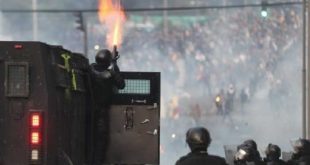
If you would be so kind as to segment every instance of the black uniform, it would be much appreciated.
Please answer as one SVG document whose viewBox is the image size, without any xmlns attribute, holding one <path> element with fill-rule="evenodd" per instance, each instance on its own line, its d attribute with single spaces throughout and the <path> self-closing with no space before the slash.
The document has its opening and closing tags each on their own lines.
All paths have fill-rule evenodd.
<svg viewBox="0 0 310 165">
<path fill-rule="evenodd" d="M 310 165 L 310 155 L 305 155 L 303 156 L 293 156 L 293 158 L 286 163 L 289 165 Z"/>
<path fill-rule="evenodd" d="M 93 63 L 95 64 L 91 64 L 91 70 L 92 76 L 93 88 L 94 96 L 96 104 L 100 105 L 101 106 L 109 106 L 111 103 L 114 90 L 120 89 L 124 89 L 125 83 L 119 72 L 105 68 L 105 66 L 101 66 L 100 64 Z"/>
<path fill-rule="evenodd" d="M 279 159 L 279 160 L 268 161 L 267 160 L 266 165 L 286 165 L 288 164 L 284 161 Z"/>
<path fill-rule="evenodd" d="M 217 156 L 210 155 L 209 156 L 207 152 L 198 151 L 196 152 L 192 152 L 187 155 L 180 158 L 176 163 L 176 165 L 227 165 L 225 161 L 226 160 L 222 158 Z"/>
<path fill-rule="evenodd" d="M 250 165 L 248 164 L 255 165 L 266 165 L 266 163 L 260 160 L 248 161 L 240 160 L 236 160 L 238 161 L 234 161 L 234 165 Z"/>
</svg>

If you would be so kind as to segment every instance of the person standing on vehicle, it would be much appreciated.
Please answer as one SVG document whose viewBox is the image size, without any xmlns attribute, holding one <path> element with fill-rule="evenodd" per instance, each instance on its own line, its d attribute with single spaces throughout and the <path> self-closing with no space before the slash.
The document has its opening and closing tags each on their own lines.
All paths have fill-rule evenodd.
<svg viewBox="0 0 310 165">
<path fill-rule="evenodd" d="M 109 133 L 109 113 L 110 106 L 112 102 L 112 97 L 116 90 L 125 88 L 125 82 L 120 73 L 120 70 L 116 62 L 117 58 L 113 59 L 112 54 L 109 50 L 103 49 L 98 52 L 96 56 L 96 63 L 91 64 L 90 68 L 91 72 L 92 85 L 94 97 L 95 107 L 95 136 L 94 141 L 95 139 L 94 146 L 94 164 L 97 165 L 102 164 L 105 157 L 105 153 L 108 145 Z M 108 68 L 112 65 L 112 69 Z"/>
</svg>

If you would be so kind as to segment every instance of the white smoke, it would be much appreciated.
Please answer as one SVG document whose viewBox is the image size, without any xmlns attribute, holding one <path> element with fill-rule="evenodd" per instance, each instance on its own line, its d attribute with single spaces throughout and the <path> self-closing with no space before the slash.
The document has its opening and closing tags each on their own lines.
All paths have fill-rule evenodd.
<svg viewBox="0 0 310 165">
<path fill-rule="evenodd" d="M 285 7 L 270 7 L 270 17 L 264 20 L 260 16 L 260 8 L 242 8 L 195 11 L 187 12 L 183 11 L 171 12 L 167 24 L 162 22 L 162 12 L 127 13 L 129 21 L 125 30 L 124 41 L 120 51 L 121 57 L 119 62 L 121 70 L 132 71 L 161 71 L 161 102 L 162 106 L 161 135 L 162 152 L 161 161 L 162 165 L 174 164 L 180 156 L 185 155 L 189 150 L 185 142 L 185 134 L 188 128 L 200 125 L 209 129 L 213 141 L 209 149 L 209 153 L 224 156 L 224 145 L 238 144 L 247 139 L 251 138 L 257 141 L 260 150 L 262 153 L 269 142 L 279 145 L 285 151 L 292 150 L 288 140 L 301 136 L 301 107 L 302 91 L 301 87 L 302 41 L 302 5 L 292 5 Z M 77 52 L 83 52 L 83 33 L 75 29 L 74 23 L 76 19 L 72 13 L 39 13 L 38 39 L 46 43 L 61 45 L 70 50 Z M 32 40 L 32 15 L 23 13 L 1 13 L 0 18 L 1 27 L 0 34 L 1 40 Z M 222 89 L 228 91 L 229 84 L 233 84 L 236 92 L 235 108 L 228 119 L 216 114 L 216 108 L 213 101 L 216 94 Z M 96 44 L 105 46 L 105 29 L 97 28 L 98 20 L 95 13 L 85 15 L 87 19 L 89 36 L 89 58 L 93 63 L 95 51 L 91 48 Z M 246 89 L 250 97 L 241 110 L 240 96 L 241 89 Z M 201 110 L 200 118 L 195 120 L 191 112 L 192 108 Z M 163 34 L 165 25 L 168 29 L 168 34 Z"/>
</svg>

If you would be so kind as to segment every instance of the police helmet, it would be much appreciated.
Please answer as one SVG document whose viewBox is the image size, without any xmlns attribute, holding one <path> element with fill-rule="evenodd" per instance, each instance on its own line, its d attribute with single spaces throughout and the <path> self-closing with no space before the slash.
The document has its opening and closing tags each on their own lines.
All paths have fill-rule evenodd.
<svg viewBox="0 0 310 165">
<path fill-rule="evenodd" d="M 281 154 L 281 150 L 279 146 L 272 144 L 268 144 L 268 145 L 265 152 L 267 159 L 272 160 L 276 160 L 280 158 Z"/>
<path fill-rule="evenodd" d="M 103 49 L 99 51 L 98 52 L 96 55 L 95 59 L 97 64 L 99 64 L 110 65 L 112 61 L 112 55 L 111 51 L 110 51 L 107 49 Z"/>
<path fill-rule="evenodd" d="M 306 139 L 298 139 L 293 146 L 294 147 L 294 151 L 295 153 L 304 154 L 308 154 L 306 155 L 310 154 L 310 141 Z"/>
<path fill-rule="evenodd" d="M 249 139 L 245 141 L 244 140 L 243 144 L 254 150 L 257 150 L 257 146 L 256 142 L 252 139 Z"/>
<path fill-rule="evenodd" d="M 261 160 L 261 158 L 259 152 L 257 150 L 257 145 L 255 141 L 251 139 L 244 141 L 242 144 L 237 147 L 238 152 L 235 157 L 237 157 L 237 159 L 247 161 L 252 161 Z"/>
<path fill-rule="evenodd" d="M 189 146 L 191 149 L 192 150 L 198 150 L 196 149 L 206 150 L 206 149 L 209 145 L 211 142 L 211 138 L 209 133 L 207 129 L 202 127 L 194 127 L 189 129 L 186 134 L 186 141 Z"/>
</svg>

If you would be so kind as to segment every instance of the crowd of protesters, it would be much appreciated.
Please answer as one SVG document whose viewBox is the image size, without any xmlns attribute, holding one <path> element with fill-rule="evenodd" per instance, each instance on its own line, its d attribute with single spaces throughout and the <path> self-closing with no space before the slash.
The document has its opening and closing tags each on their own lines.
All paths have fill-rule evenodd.
<svg viewBox="0 0 310 165">
<path fill-rule="evenodd" d="M 204 97 L 208 105 L 199 105 L 198 102 L 187 105 L 199 110 L 200 106 L 207 107 L 214 106 L 213 99 L 221 90 L 228 94 L 231 89 L 235 90 L 233 98 L 242 103 L 254 97 L 258 90 L 263 87 L 266 88 L 268 97 L 273 98 L 280 95 L 275 102 L 281 104 L 286 103 L 282 97 L 294 97 L 295 89 L 286 90 L 297 85 L 290 79 L 300 79 L 296 73 L 300 72 L 301 63 L 302 23 L 301 6 L 293 6 L 287 7 L 278 7 L 270 9 L 270 15 L 265 18 L 260 16 L 260 9 L 254 8 L 249 8 L 233 10 L 207 11 L 199 14 L 205 16 L 205 18 L 191 23 L 184 21 L 184 25 L 179 24 L 175 25 L 172 20 L 167 20 L 165 24 L 153 24 L 150 17 L 146 17 L 143 23 L 150 26 L 143 27 L 135 26 L 128 26 L 125 31 L 124 40 L 121 49 L 122 59 L 120 64 L 123 70 L 146 71 L 160 71 L 162 74 L 165 102 L 167 106 L 173 104 L 178 100 L 186 98 L 199 98 Z M 162 116 L 174 117 L 179 114 L 171 109 Z M 288 73 L 295 76 L 287 76 Z"/>
<path fill-rule="evenodd" d="M 161 23 L 154 23 L 151 16 L 145 16 L 141 26 L 137 24 L 131 23 L 131 15 L 129 15 L 122 45 L 120 49 L 121 55 L 120 64 L 121 70 L 138 71 L 161 71 L 162 87 L 162 104 L 161 113 L 162 119 L 161 123 L 162 131 L 162 162 L 168 163 L 170 156 L 180 155 L 184 152 L 184 145 L 180 145 L 184 141 L 181 137 L 185 125 L 201 125 L 212 124 L 213 120 L 210 116 L 222 116 L 223 120 L 229 122 L 228 127 L 233 130 L 243 129 L 244 134 L 250 135 L 254 129 L 249 126 L 244 129 L 236 125 L 238 117 L 231 117 L 232 113 L 242 114 L 255 111 L 255 108 L 260 109 L 262 101 L 271 105 L 267 109 L 284 112 L 295 113 L 294 109 L 301 109 L 300 103 L 300 93 L 302 56 L 302 21 L 301 6 L 291 6 L 270 8 L 268 18 L 261 17 L 259 8 L 249 8 L 198 12 L 199 18 L 195 21 L 187 21 L 178 16 L 182 23 L 176 22 L 175 17 Z M 219 112 L 216 102 L 216 97 L 219 93 L 221 97 L 223 111 Z M 223 145 L 225 138 L 219 137 L 223 139 L 216 142 L 217 146 Z M 231 134 L 231 138 L 240 135 Z M 173 155 L 169 151 L 176 151 Z M 219 121 L 214 121 L 217 126 Z"/>
</svg>

